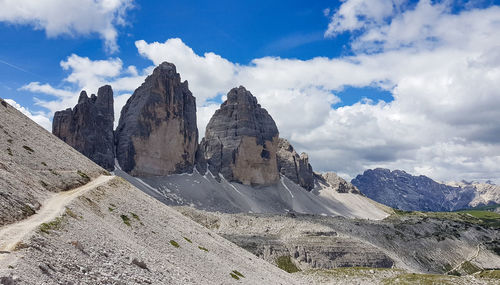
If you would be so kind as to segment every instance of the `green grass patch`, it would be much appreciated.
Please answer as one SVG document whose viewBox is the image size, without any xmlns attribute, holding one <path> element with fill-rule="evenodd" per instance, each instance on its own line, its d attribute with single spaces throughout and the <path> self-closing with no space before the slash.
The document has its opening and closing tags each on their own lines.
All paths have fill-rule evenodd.
<svg viewBox="0 0 500 285">
<path fill-rule="evenodd" d="M 240 277 L 245 278 L 245 276 L 241 273 L 236 270 L 233 270 L 232 273 L 233 273 Z"/>
<path fill-rule="evenodd" d="M 66 214 L 71 217 L 77 219 L 78 217 L 71 209 L 67 208 L 66 207 L 65 214 Z"/>
<path fill-rule="evenodd" d="M 133 218 L 139 221 L 140 221 L 140 219 L 138 215 L 134 213 L 131 212 L 130 214 L 131 214 Z"/>
<path fill-rule="evenodd" d="M 77 174 L 83 178 L 87 180 L 90 180 L 90 177 L 85 173 L 79 170 L 77 170 Z"/>
<path fill-rule="evenodd" d="M 198 246 L 199 249 L 204 251 L 206 252 L 210 251 L 206 248 L 201 246 Z"/>
<path fill-rule="evenodd" d="M 121 214 L 123 215 L 120 216 L 124 224 L 128 225 L 126 226 L 131 226 L 130 222 L 130 218 L 126 215 Z"/>
<path fill-rule="evenodd" d="M 48 223 L 42 223 L 39 228 L 41 232 L 48 234 L 49 234 L 51 230 L 56 230 L 61 228 L 62 221 L 62 217 L 58 217 L 52 221 Z"/>
<path fill-rule="evenodd" d="M 485 270 L 481 272 L 476 276 L 479 276 L 481 278 L 495 279 L 499 279 L 500 281 L 500 270 Z"/>
<path fill-rule="evenodd" d="M 289 273 L 292 273 L 301 271 L 292 261 L 290 257 L 291 256 L 281 256 L 275 259 L 275 261 L 277 266 L 281 269 Z"/>
<path fill-rule="evenodd" d="M 28 216 L 30 216 L 34 214 L 35 214 L 35 210 L 30 207 L 29 205 L 25 204 L 24 205 L 22 211 Z"/>
<path fill-rule="evenodd" d="M 175 241 L 174 240 L 170 240 L 170 244 L 175 247 L 178 248 L 181 246 Z"/>
<path fill-rule="evenodd" d="M 185 237 L 184 238 L 187 242 L 192 243 L 192 242 L 189 238 Z"/>
<path fill-rule="evenodd" d="M 386 218 L 386 220 L 397 220 L 403 217 L 410 217 L 426 219 L 431 218 L 443 220 L 448 220 L 457 222 L 473 224 L 485 226 L 496 227 L 496 228 L 500 227 L 500 214 L 495 212 L 474 210 L 466 210 L 455 212 L 431 212 L 409 211 L 404 211 L 395 209 L 393 214 Z"/>
<path fill-rule="evenodd" d="M 442 284 L 453 285 L 457 283 L 458 277 L 454 277 L 450 276 L 433 274 L 425 274 L 408 273 L 404 274 L 400 274 L 395 277 L 389 278 L 383 280 L 382 284 L 386 285 L 399 284 L 412 285 L 410 284 L 433 285 L 440 285 Z"/>
<path fill-rule="evenodd" d="M 230 273 L 229 273 L 231 277 L 237 280 L 241 279 L 240 278 L 240 277 L 232 272 Z"/>
<path fill-rule="evenodd" d="M 33 149 L 28 146 L 24 145 L 23 144 L 23 148 L 29 152 L 29 153 L 33 153 L 35 151 Z"/>
<path fill-rule="evenodd" d="M 481 271 L 481 270 L 482 269 L 468 261 L 464 261 L 466 262 L 462 263 L 461 267 L 466 273 L 470 275 L 471 274 Z"/>
<path fill-rule="evenodd" d="M 113 212 L 115 209 L 111 207 L 108 207 L 109 212 Z"/>
</svg>

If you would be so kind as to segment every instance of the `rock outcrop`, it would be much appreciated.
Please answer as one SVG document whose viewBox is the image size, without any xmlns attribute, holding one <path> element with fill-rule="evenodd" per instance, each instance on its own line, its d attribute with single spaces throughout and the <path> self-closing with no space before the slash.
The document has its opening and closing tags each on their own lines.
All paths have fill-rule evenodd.
<svg viewBox="0 0 500 285">
<path fill-rule="evenodd" d="M 339 193 L 346 193 L 361 194 L 359 190 L 352 184 L 348 182 L 344 179 L 336 174 L 336 173 L 331 172 L 327 172 L 325 173 L 320 174 L 316 177 L 322 182 L 328 184 L 331 188 L 335 189 Z"/>
<path fill-rule="evenodd" d="M 99 88 L 97 96 L 93 93 L 89 99 L 86 92 L 82 90 L 77 104 L 73 109 L 69 108 L 65 110 L 56 112 L 53 119 L 53 124 L 52 133 L 90 159 L 102 167 L 110 171 L 114 169 L 114 145 L 113 126 L 114 120 L 113 97 L 113 92 L 111 86 L 106 85 Z"/>
<path fill-rule="evenodd" d="M 144 83 L 135 91 L 122 110 L 120 120 L 116 132 L 116 156 L 122 169 L 132 175 L 137 176 L 161 176 L 176 173 L 192 172 L 195 161 L 195 157 L 198 145 L 198 132 L 196 122 L 196 105 L 195 98 L 189 90 L 187 81 L 181 82 L 181 78 L 174 65 L 165 61 L 153 70 L 153 74 L 147 77 Z"/>
<path fill-rule="evenodd" d="M 309 159 L 307 153 L 298 154 L 290 143 L 285 139 L 279 138 L 277 155 L 277 159 L 278 169 L 280 173 L 288 178 L 297 184 L 308 190 L 314 189 L 314 174 L 311 166 L 309 163 Z"/>
<path fill-rule="evenodd" d="M 214 175 L 221 174 L 227 180 L 242 183 L 246 185 L 262 186 L 276 183 L 279 179 L 276 154 L 278 147 L 278 130 L 274 121 L 267 111 L 258 104 L 256 98 L 243 87 L 233 88 L 227 95 L 227 99 L 215 113 L 207 125 L 205 136 L 200 145 L 202 155 L 208 164 L 208 168 Z"/>
<path fill-rule="evenodd" d="M 467 208 L 476 195 L 476 191 L 474 187 L 455 187 L 439 183 L 423 175 L 417 176 L 412 175 L 400 170 L 391 171 L 387 169 L 378 168 L 373 170 L 368 170 L 351 181 L 360 191 L 368 197 L 378 202 L 397 209 L 413 211 L 452 211 Z"/>
</svg>

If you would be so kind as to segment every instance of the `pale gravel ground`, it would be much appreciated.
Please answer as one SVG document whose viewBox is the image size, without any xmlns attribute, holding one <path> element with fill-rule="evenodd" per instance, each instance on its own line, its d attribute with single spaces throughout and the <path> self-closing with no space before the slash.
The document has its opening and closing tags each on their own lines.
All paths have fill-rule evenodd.
<svg viewBox="0 0 500 285">
<path fill-rule="evenodd" d="M 0 104 L 0 226 L 11 223 L 24 218 L 40 207 L 42 201 L 50 197 L 51 193 L 74 188 L 84 184 L 89 180 L 77 173 L 80 171 L 89 177 L 94 178 L 104 173 L 104 170 L 74 149 L 57 138 L 11 106 Z"/>
<path fill-rule="evenodd" d="M 260 259 L 185 217 L 176 211 L 153 199 L 119 178 L 114 178 L 108 183 L 84 194 L 69 205 L 70 212 L 64 215 L 59 229 L 51 230 L 49 234 L 38 231 L 32 238 L 24 240 L 20 249 L 9 254 L 7 258 L 0 260 L 0 276 L 9 276 L 17 280 L 17 284 L 237 284 L 300 284 L 297 278 Z M 238 281 L 229 276 L 234 269 L 246 276 Z M 145 263 L 148 269 L 143 269 L 132 263 L 134 258 Z M 125 225 L 120 215 L 128 215 L 131 226 Z M 181 246 L 177 248 L 169 243 L 170 239 L 175 241 Z M 198 246 L 205 247 L 209 251 L 200 250 Z M 191 239 L 192 244 L 183 238 Z M 133 218 L 133 214 L 137 215 L 138 219 Z"/>
<path fill-rule="evenodd" d="M 28 236 L 43 223 L 49 223 L 64 212 L 66 206 L 76 198 L 88 191 L 108 181 L 114 177 L 111 176 L 101 176 L 84 185 L 69 191 L 61 192 L 53 195 L 42 203 L 42 206 L 37 213 L 21 221 L 0 228 L 0 251 L 11 251 L 15 248 L 16 244 L 22 240 L 26 236 Z M 0 255 L 0 259 L 6 255 Z"/>
</svg>

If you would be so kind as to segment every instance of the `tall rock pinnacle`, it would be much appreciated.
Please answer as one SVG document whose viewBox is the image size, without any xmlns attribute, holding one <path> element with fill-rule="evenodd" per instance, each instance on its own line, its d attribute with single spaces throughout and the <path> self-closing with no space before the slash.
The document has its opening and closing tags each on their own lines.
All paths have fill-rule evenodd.
<svg viewBox="0 0 500 285">
<path fill-rule="evenodd" d="M 307 154 L 303 153 L 299 156 L 291 144 L 285 139 L 280 138 L 278 145 L 277 157 L 278 161 L 278 168 L 281 174 L 285 176 L 297 184 L 308 190 L 314 189 L 314 174 L 311 166 L 309 163 L 309 159 Z"/>
<path fill-rule="evenodd" d="M 111 86 L 106 85 L 99 88 L 97 95 L 92 94 L 90 99 L 85 91 L 81 92 L 78 103 L 73 109 L 69 108 L 65 110 L 56 112 L 53 119 L 53 124 L 52 133 L 105 169 L 112 171 L 114 168 L 114 148 L 113 125 L 114 120 L 113 97 L 113 92 Z"/>
<path fill-rule="evenodd" d="M 276 154 L 278 146 L 278 130 L 274 121 L 267 111 L 258 104 L 256 98 L 248 91 L 243 86 L 228 91 L 227 99 L 215 113 L 207 125 L 205 136 L 200 145 L 200 150 L 208 165 L 209 170 L 214 174 L 221 173 L 225 179 L 242 183 L 248 185 L 268 185 L 276 183 L 279 179 Z"/>
<path fill-rule="evenodd" d="M 116 132 L 116 155 L 121 168 L 125 171 L 135 176 L 158 176 L 192 171 L 198 144 L 198 132 L 196 122 L 196 104 L 195 99 L 189 89 L 187 81 L 182 82 L 174 64 L 164 62 L 154 69 L 153 74 L 147 77 L 144 83 L 136 90 L 123 108 Z"/>
</svg>

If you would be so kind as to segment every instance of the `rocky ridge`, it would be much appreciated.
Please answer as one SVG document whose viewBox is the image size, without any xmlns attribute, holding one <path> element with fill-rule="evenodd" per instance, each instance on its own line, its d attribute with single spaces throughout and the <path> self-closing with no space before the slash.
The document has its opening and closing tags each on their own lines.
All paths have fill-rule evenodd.
<svg viewBox="0 0 500 285">
<path fill-rule="evenodd" d="M 77 104 L 73 109 L 69 108 L 65 110 L 56 112 L 53 119 L 53 126 L 52 133 L 90 159 L 102 167 L 110 171 L 114 170 L 114 141 L 113 126 L 114 120 L 113 97 L 113 92 L 111 86 L 105 85 L 98 89 L 97 96 L 93 93 L 89 99 L 85 91 L 81 92 Z"/>
<path fill-rule="evenodd" d="M 491 203 L 500 203 L 500 198 L 496 185 L 464 183 L 442 184 L 422 175 L 418 176 L 414 176 L 403 171 L 399 170 L 391 171 L 387 169 L 378 168 L 373 170 L 368 170 L 351 181 L 364 195 L 376 201 L 398 209 L 410 211 L 453 211 Z"/>
<path fill-rule="evenodd" d="M 181 78 L 174 64 L 164 62 L 154 69 L 153 74 L 147 77 L 144 83 L 136 89 L 123 108 L 116 132 L 116 157 L 122 169 L 135 176 L 160 176 L 176 173 L 191 172 L 195 163 L 195 157 L 198 145 L 198 132 L 196 124 L 196 105 L 195 98 L 189 90 L 187 81 L 181 82 Z"/>
</svg>

